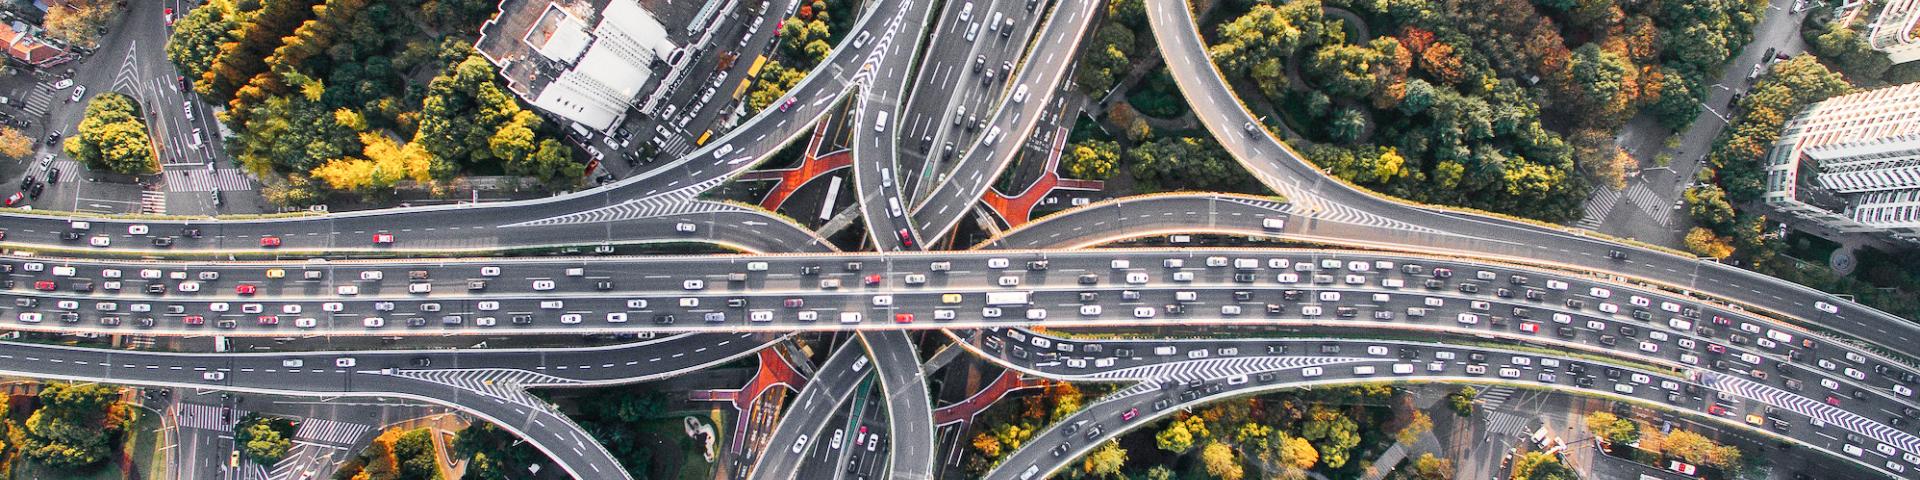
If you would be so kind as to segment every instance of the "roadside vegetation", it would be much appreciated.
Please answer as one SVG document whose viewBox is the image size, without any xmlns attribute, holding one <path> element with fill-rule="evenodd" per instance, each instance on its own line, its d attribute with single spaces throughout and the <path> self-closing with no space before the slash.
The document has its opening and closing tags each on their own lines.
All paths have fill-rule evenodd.
<svg viewBox="0 0 1920 480">
<path fill-rule="evenodd" d="M 1617 2 L 1613 0 L 1302 0 L 1278 2 L 1226 0 L 1215 8 L 1212 55 L 1224 73 L 1252 88 L 1241 97 L 1277 115 L 1268 121 L 1313 143 L 1302 152 L 1334 175 L 1388 194 L 1417 201 L 1470 207 L 1555 222 L 1575 219 L 1593 180 L 1619 187 L 1633 161 L 1613 143 L 1618 129 L 1634 116 L 1648 113 L 1669 129 L 1685 128 L 1700 111 L 1705 85 L 1747 39 L 1764 2 L 1755 0 L 1712 2 Z"/>
<path fill-rule="evenodd" d="M 115 92 L 103 92 L 92 96 L 74 135 L 64 141 L 64 150 L 69 156 L 90 167 L 122 174 L 145 174 L 159 171 L 159 164 L 154 155 L 155 148 L 140 108 L 131 97 Z"/>
<path fill-rule="evenodd" d="M 367 447 L 341 465 L 331 477 L 335 480 L 445 480 L 440 468 L 440 462 L 431 438 L 432 432 L 428 427 L 409 430 L 391 428 L 384 431 Z"/>
<path fill-rule="evenodd" d="M 50 478 L 90 478 L 98 474 L 118 471 L 114 462 L 124 444 L 122 440 L 135 414 L 132 406 L 120 402 L 121 387 L 101 384 L 46 383 L 33 401 L 14 405 L 31 405 L 32 409 L 22 414 L 7 411 L 8 407 L 0 404 L 0 439 L 0 472 L 9 476 L 24 473 L 46 475 Z"/>
<path fill-rule="evenodd" d="M 495 3 L 475 0 L 344 0 L 269 2 L 213 0 L 191 10 L 178 22 L 166 48 L 168 56 L 197 93 L 225 109 L 219 118 L 233 133 L 227 148 L 246 168 L 269 184 L 268 197 L 290 206 L 317 203 L 333 192 L 378 198 L 404 183 L 436 193 L 462 173 L 523 176 L 549 188 L 565 189 L 577 183 L 585 169 L 559 139 L 558 127 L 542 120 L 500 85 L 494 67 L 471 50 L 480 24 L 492 13 Z"/>
<path fill-rule="evenodd" d="M 776 57 L 769 60 L 756 79 L 756 85 L 747 98 L 747 109 L 752 112 L 764 110 L 797 85 L 815 67 L 826 59 L 859 14 L 854 0 L 814 0 L 800 4 L 791 17 L 782 20 Z M 777 8 L 785 3 L 767 2 L 768 8 Z"/>
<path fill-rule="evenodd" d="M 296 431 L 296 425 L 289 419 L 282 417 L 264 416 L 257 413 L 249 413 L 234 425 L 234 441 L 244 455 L 255 463 L 270 467 L 286 457 L 292 446 L 292 438 Z"/>
</svg>

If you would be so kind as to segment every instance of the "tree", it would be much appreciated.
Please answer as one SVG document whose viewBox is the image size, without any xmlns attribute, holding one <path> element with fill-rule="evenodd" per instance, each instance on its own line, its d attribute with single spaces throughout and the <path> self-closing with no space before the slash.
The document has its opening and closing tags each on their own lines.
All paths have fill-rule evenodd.
<svg viewBox="0 0 1920 480">
<path fill-rule="evenodd" d="M 1136 147 L 1126 152 L 1134 177 L 1155 188 L 1164 189 L 1178 189 L 1185 188 L 1215 191 L 1241 191 L 1249 189 L 1249 181 L 1236 162 L 1211 138 L 1201 139 L 1190 137 L 1166 137 Z"/>
<path fill-rule="evenodd" d="M 144 121 L 137 106 L 131 98 L 117 92 L 103 92 L 91 98 L 75 135 L 66 140 L 64 150 L 71 157 L 94 168 L 100 168 L 124 174 L 145 174 L 158 169 L 152 144 Z"/>
<path fill-rule="evenodd" d="M 114 0 L 70 0 L 61 4 L 50 5 L 43 22 L 49 36 L 66 42 L 72 45 L 88 48 L 95 48 L 102 32 L 108 21 L 118 14 L 118 10 L 122 4 Z"/>
<path fill-rule="evenodd" d="M 1704 108 L 1701 97 L 1704 92 L 1698 92 L 1698 81 L 1674 69 L 1663 67 L 1658 74 L 1660 80 L 1658 88 L 1658 96 L 1646 109 L 1665 127 L 1676 131 L 1684 129 L 1691 124 Z"/>
<path fill-rule="evenodd" d="M 1425 412 L 1416 410 L 1407 424 L 1396 435 L 1396 441 L 1402 444 L 1411 444 L 1417 442 L 1422 435 L 1432 431 L 1434 425 L 1431 419 Z"/>
<path fill-rule="evenodd" d="M 241 445 L 242 453 L 255 462 L 262 465 L 273 465 L 286 456 L 291 446 L 291 439 L 283 435 L 265 422 L 259 422 L 243 425 L 236 425 L 235 442 Z"/>
<path fill-rule="evenodd" d="M 1513 461 L 1510 478 L 1514 480 L 1578 480 L 1577 474 L 1563 463 L 1554 455 L 1542 452 L 1528 452 L 1521 455 Z"/>
<path fill-rule="evenodd" d="M 524 448 L 514 448 L 517 438 L 510 433 L 489 422 L 478 422 L 461 431 L 451 443 L 453 455 L 470 459 L 466 469 L 467 477 L 482 480 L 507 480 L 522 477 L 520 473 L 528 471 L 527 467 L 535 462 L 545 460 L 545 456 L 536 450 Z"/>
<path fill-rule="evenodd" d="M 1454 469 L 1453 462 L 1449 459 L 1442 459 L 1429 452 L 1423 454 L 1413 462 L 1413 476 L 1418 480 L 1452 480 L 1454 476 Z"/>
<path fill-rule="evenodd" d="M 1002 452 L 1002 446 L 997 437 L 990 435 L 986 432 L 978 432 L 972 440 L 971 446 L 984 457 L 995 459 L 999 458 Z"/>
<path fill-rule="evenodd" d="M 165 47 L 167 55 L 181 75 L 189 79 L 198 80 L 208 71 L 224 44 L 234 40 L 239 23 L 234 17 L 231 3 L 226 1 L 209 1 L 183 14 L 175 23 Z"/>
<path fill-rule="evenodd" d="M 58 470 L 79 470 L 106 460 L 114 447 L 114 441 L 125 428 L 128 413 L 126 405 L 119 403 L 120 388 L 101 384 L 81 384 L 51 383 L 43 386 L 38 396 L 40 407 L 30 414 L 18 434 L 10 436 L 22 455 Z"/>
<path fill-rule="evenodd" d="M 1083 471 L 1092 477 L 1119 478 L 1128 458 L 1126 450 L 1120 447 L 1118 443 L 1110 440 L 1104 443 L 1086 456 L 1083 461 Z"/>
<path fill-rule="evenodd" d="M 1677 457 L 1689 463 L 1712 466 L 1725 469 L 1732 469 L 1739 465 L 1741 457 L 1739 450 L 1732 446 L 1721 445 L 1708 438 L 1693 432 L 1684 430 L 1674 430 L 1662 436 L 1643 433 L 1640 448 Z"/>
<path fill-rule="evenodd" d="M 1150 467 L 1147 471 L 1145 477 L 1149 480 L 1174 480 L 1176 476 L 1171 468 L 1162 464 Z"/>
<path fill-rule="evenodd" d="M 1306 422 L 1302 425 L 1301 436 L 1314 442 L 1320 458 L 1329 468 L 1340 468 L 1348 461 L 1351 449 L 1360 442 L 1358 424 L 1348 417 L 1335 410 L 1320 405 L 1316 405 L 1309 410 Z"/>
<path fill-rule="evenodd" d="M 1342 44 L 1323 47 L 1316 51 L 1302 68 L 1302 73 L 1321 82 L 1325 91 L 1334 96 L 1355 99 L 1364 98 L 1376 89 L 1376 79 L 1372 72 L 1375 63 L 1383 60 L 1383 54 L 1368 46 Z"/>
<path fill-rule="evenodd" d="M 1683 197 L 1689 213 L 1700 225 L 1722 234 L 1730 233 L 1734 225 L 1735 213 L 1731 204 L 1727 201 L 1725 191 L 1717 185 L 1705 184 L 1692 187 L 1684 191 Z"/>
<path fill-rule="evenodd" d="M 1639 438 L 1639 426 L 1630 420 L 1619 418 L 1611 413 L 1603 411 L 1598 411 L 1585 416 L 1585 424 L 1588 430 L 1607 443 L 1620 444 L 1632 443 Z"/>
<path fill-rule="evenodd" d="M 1473 399 L 1479 392 L 1473 387 L 1462 387 L 1462 389 L 1449 395 L 1448 400 L 1451 407 L 1458 416 L 1465 417 L 1471 415 L 1473 408 Z"/>
<path fill-rule="evenodd" d="M 1257 4 L 1245 14 L 1219 26 L 1219 38 L 1209 49 L 1209 54 L 1224 72 L 1250 77 L 1267 96 L 1278 96 L 1286 86 L 1284 59 L 1302 46 L 1321 42 L 1323 37 L 1322 16 L 1319 0 L 1292 1 L 1277 7 L 1265 3 Z"/>
<path fill-rule="evenodd" d="M 1244 468 L 1237 454 L 1231 446 L 1217 440 L 1208 444 L 1201 452 L 1201 459 L 1208 474 L 1222 480 L 1242 480 L 1245 476 Z"/>
<path fill-rule="evenodd" d="M 1878 82 L 1892 65 L 1888 55 L 1872 49 L 1855 24 L 1864 24 L 1867 20 L 1866 16 L 1862 16 L 1851 24 L 1835 22 L 1823 22 L 1803 32 L 1812 51 L 1821 58 L 1831 61 L 1837 68 L 1851 77 L 1868 82 Z"/>
<path fill-rule="evenodd" d="M 1577 105 L 1594 110 L 1591 114 L 1581 117 L 1587 124 L 1609 126 L 1618 125 L 1625 122 L 1630 113 L 1629 109 L 1638 91 L 1638 71 L 1629 59 L 1615 52 L 1601 49 L 1597 43 L 1589 43 L 1574 50 L 1569 68 L 1572 84 L 1571 97 Z"/>
<path fill-rule="evenodd" d="M 1328 132 L 1334 141 L 1345 143 L 1352 143 L 1359 140 L 1367 125 L 1367 115 L 1358 108 L 1347 107 L 1339 109 L 1329 123 Z"/>
<path fill-rule="evenodd" d="M 17 129 L 10 127 L 0 127 L 0 156 L 17 159 L 29 157 L 33 152 L 34 141 Z"/>
<path fill-rule="evenodd" d="M 1104 180 L 1110 178 L 1118 163 L 1119 157 L 1118 144 L 1114 142 L 1088 139 L 1071 146 L 1071 153 L 1067 166 L 1067 173 L 1071 178 Z"/>
<path fill-rule="evenodd" d="M 1191 415 L 1186 415 L 1173 420 L 1159 433 L 1155 437 L 1156 444 L 1160 449 L 1176 453 L 1184 452 L 1192 448 L 1197 441 L 1211 436 L 1202 418 Z"/>
</svg>

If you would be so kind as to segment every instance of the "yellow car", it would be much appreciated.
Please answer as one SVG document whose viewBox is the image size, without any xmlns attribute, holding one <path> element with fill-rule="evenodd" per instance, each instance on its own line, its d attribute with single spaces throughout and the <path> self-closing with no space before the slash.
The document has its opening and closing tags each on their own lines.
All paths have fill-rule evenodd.
<svg viewBox="0 0 1920 480">
<path fill-rule="evenodd" d="M 959 294 L 955 294 L 952 293 L 948 294 L 944 294 L 942 297 L 942 302 L 945 304 L 956 304 L 962 302 L 962 296 Z"/>
<path fill-rule="evenodd" d="M 277 268 L 273 268 L 266 271 L 266 277 L 270 279 L 279 279 L 284 277 L 285 273 L 284 269 Z"/>
</svg>

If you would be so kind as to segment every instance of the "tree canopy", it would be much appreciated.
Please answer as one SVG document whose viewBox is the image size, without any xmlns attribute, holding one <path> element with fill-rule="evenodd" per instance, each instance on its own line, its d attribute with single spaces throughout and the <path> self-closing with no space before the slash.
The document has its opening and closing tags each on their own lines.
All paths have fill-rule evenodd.
<svg viewBox="0 0 1920 480">
<path fill-rule="evenodd" d="M 65 152 L 76 160 L 89 166 L 124 174 L 143 174 L 158 171 L 158 162 L 154 155 L 155 148 L 140 110 L 131 97 L 115 92 L 101 92 L 91 98 L 74 136 L 68 138 L 64 145 Z"/>
</svg>

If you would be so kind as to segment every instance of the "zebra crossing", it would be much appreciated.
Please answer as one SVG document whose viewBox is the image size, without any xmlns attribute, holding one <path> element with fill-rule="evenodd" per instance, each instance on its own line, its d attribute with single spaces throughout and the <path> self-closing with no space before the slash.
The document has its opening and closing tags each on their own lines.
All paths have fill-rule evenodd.
<svg viewBox="0 0 1920 480">
<path fill-rule="evenodd" d="M 58 159 L 51 163 L 52 168 L 58 170 L 60 173 L 58 180 L 61 182 L 70 182 L 78 180 L 83 167 L 77 161 L 70 159 Z"/>
<path fill-rule="evenodd" d="M 1633 183 L 1624 194 L 1627 199 L 1661 225 L 1666 227 L 1670 223 L 1673 210 L 1668 202 L 1647 186 L 1647 182 L 1642 181 Z"/>
<path fill-rule="evenodd" d="M 220 169 L 210 170 L 196 166 L 185 168 L 163 168 L 163 177 L 167 192 L 241 191 L 253 190 L 252 179 L 241 169 Z"/>
<path fill-rule="evenodd" d="M 1701 383 L 1705 386 L 1743 397 L 1754 399 L 1766 404 L 1794 412 L 1895 447 L 1901 451 L 1910 452 L 1920 451 L 1920 437 L 1905 432 L 1846 410 L 1771 386 L 1738 377 L 1705 371 L 1701 377 Z"/>
<path fill-rule="evenodd" d="M 1583 204 L 1583 217 L 1576 223 L 1578 227 L 1589 229 L 1598 229 L 1616 205 L 1621 196 L 1621 191 L 1602 186 L 1593 190 Z"/>
<path fill-rule="evenodd" d="M 243 480 L 271 480 L 268 471 L 265 467 L 254 462 L 252 459 L 242 456 L 240 466 L 238 470 L 238 477 Z"/>
<path fill-rule="evenodd" d="M 662 145 L 659 151 L 662 155 L 655 158 L 682 158 L 696 147 L 683 135 L 674 134 L 676 135 L 666 135 L 662 140 Z"/>
<path fill-rule="evenodd" d="M 1488 410 L 1494 410 L 1498 408 L 1515 393 L 1515 389 L 1511 387 L 1498 386 L 1484 390 L 1476 399 L 1483 403 Z"/>
<path fill-rule="evenodd" d="M 1501 412 L 1489 412 L 1485 420 L 1488 435 L 1502 434 L 1511 435 L 1526 435 L 1530 433 L 1527 427 L 1531 421 L 1527 418 Z"/>
<path fill-rule="evenodd" d="M 287 456 L 273 466 L 272 470 L 260 478 L 264 480 L 309 480 L 324 472 L 329 472 L 352 451 L 347 448 L 296 442 L 289 450 Z"/>
<path fill-rule="evenodd" d="M 186 403 L 180 403 L 176 411 L 176 420 L 179 426 L 194 429 L 230 432 L 238 418 L 244 416 L 246 412 L 238 409 L 233 410 L 230 417 L 223 420 L 222 414 L 225 409 L 221 406 Z"/>
<path fill-rule="evenodd" d="M 41 117 L 47 115 L 55 98 L 55 93 L 49 84 L 39 83 L 23 98 L 22 110 L 27 113 L 27 117 Z"/>
<path fill-rule="evenodd" d="M 349 446 L 354 445 L 360 437 L 373 428 L 368 425 L 315 418 L 302 421 L 293 436 L 293 440 L 323 444 Z"/>
<path fill-rule="evenodd" d="M 575 384 L 580 382 L 550 375 L 514 369 L 452 369 L 448 370 L 398 370 L 391 375 L 411 378 L 459 388 L 530 408 L 541 408 L 544 403 L 526 392 L 526 387 Z"/>
<path fill-rule="evenodd" d="M 167 210 L 166 207 L 166 196 L 165 192 L 154 190 L 143 190 L 141 193 L 141 207 L 140 212 L 147 214 L 165 214 Z"/>
</svg>

